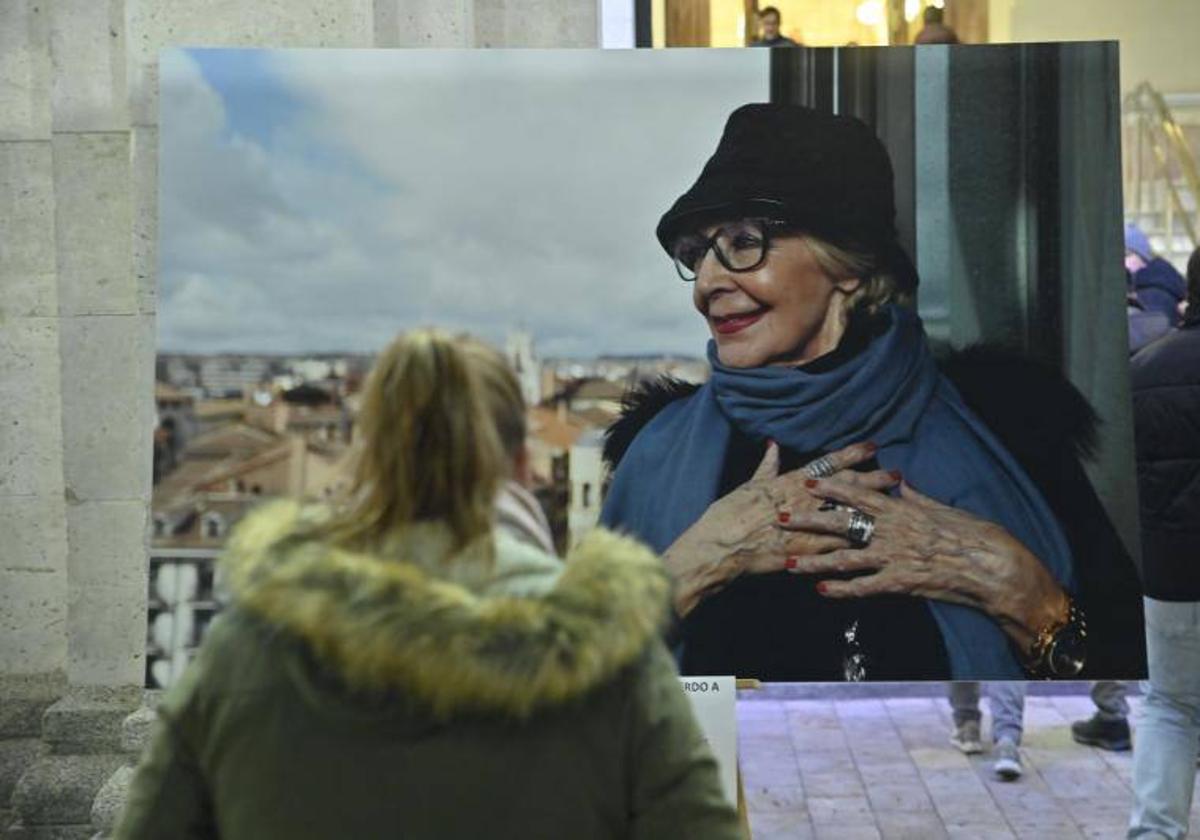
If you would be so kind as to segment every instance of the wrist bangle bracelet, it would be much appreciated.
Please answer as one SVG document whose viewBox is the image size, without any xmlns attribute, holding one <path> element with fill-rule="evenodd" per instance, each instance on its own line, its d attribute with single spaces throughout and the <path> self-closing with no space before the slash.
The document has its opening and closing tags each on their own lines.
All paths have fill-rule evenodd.
<svg viewBox="0 0 1200 840">
<path fill-rule="evenodd" d="M 1066 618 L 1057 618 L 1049 622 L 1039 631 L 1026 654 L 1025 668 L 1033 675 L 1040 678 L 1067 677 L 1077 676 L 1086 662 L 1086 620 L 1083 612 L 1074 599 L 1067 595 L 1068 610 Z"/>
</svg>

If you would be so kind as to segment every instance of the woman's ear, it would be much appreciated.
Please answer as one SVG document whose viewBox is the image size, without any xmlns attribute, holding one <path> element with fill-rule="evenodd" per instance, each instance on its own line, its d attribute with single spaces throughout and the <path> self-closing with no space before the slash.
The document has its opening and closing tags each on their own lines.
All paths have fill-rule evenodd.
<svg viewBox="0 0 1200 840">
<path fill-rule="evenodd" d="M 863 284 L 862 279 L 855 277 L 846 277 L 834 281 L 834 286 L 848 296 L 856 292 Z"/>
</svg>

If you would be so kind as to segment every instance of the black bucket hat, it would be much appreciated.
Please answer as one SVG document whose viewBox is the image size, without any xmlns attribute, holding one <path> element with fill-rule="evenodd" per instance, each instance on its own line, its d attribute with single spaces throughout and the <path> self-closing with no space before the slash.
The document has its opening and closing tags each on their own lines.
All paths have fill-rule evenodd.
<svg viewBox="0 0 1200 840">
<path fill-rule="evenodd" d="M 918 282 L 915 267 L 897 240 L 892 166 L 886 149 L 871 129 L 858 119 L 814 110 L 803 106 L 772 103 L 743 105 L 730 115 L 717 148 L 693 186 L 663 215 L 656 229 L 657 239 L 669 254 L 676 236 L 717 221 L 746 217 L 763 217 L 788 222 L 836 245 L 869 251 L 894 275 L 903 291 L 914 291 Z"/>
</svg>

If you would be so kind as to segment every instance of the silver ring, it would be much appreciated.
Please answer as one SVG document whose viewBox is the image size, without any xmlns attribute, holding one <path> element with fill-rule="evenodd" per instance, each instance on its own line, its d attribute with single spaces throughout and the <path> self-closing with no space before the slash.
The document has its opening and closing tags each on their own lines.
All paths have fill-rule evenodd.
<svg viewBox="0 0 1200 840">
<path fill-rule="evenodd" d="M 836 468 L 828 456 L 823 456 L 808 464 L 805 468 L 805 473 L 811 478 L 817 479 L 830 477 L 836 472 Z"/>
<path fill-rule="evenodd" d="M 862 547 L 868 545 L 873 535 L 875 527 L 875 520 L 873 516 L 857 509 L 851 509 L 847 537 L 855 546 Z"/>
</svg>

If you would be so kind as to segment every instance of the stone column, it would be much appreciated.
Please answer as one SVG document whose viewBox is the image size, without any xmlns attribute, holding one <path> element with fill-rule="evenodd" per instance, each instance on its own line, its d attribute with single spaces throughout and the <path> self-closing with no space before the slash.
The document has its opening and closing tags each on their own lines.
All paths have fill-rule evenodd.
<svg viewBox="0 0 1200 840">
<path fill-rule="evenodd" d="M 130 130 L 125 93 L 123 3 L 64 0 L 51 6 L 26 4 L 49 35 L 39 43 L 53 69 L 48 84 L 51 217 L 45 222 L 54 250 L 57 378 L 58 474 L 62 504 L 58 527 L 42 534 L 49 544 L 65 547 L 65 590 L 58 602 L 64 614 L 66 691 L 41 717 L 42 756 L 19 779 L 11 802 L 15 818 L 10 837 L 89 836 L 94 792 L 125 759 L 119 752 L 119 725 L 140 700 L 144 666 L 146 580 L 146 527 L 150 485 L 148 445 L 152 421 L 153 319 L 140 313 L 131 256 Z M 15 611 L 14 620 L 28 627 L 38 608 L 28 601 Z"/>
<path fill-rule="evenodd" d="M 67 626 L 67 549 L 63 479 L 58 300 L 51 111 L 50 27 L 47 12 L 34 0 L 15 0 L 0 5 L 0 290 L 0 500 L 0 834 L 11 819 L 10 804 L 17 780 L 45 750 L 39 739 L 42 713 L 65 691 L 68 649 Z"/>
</svg>

